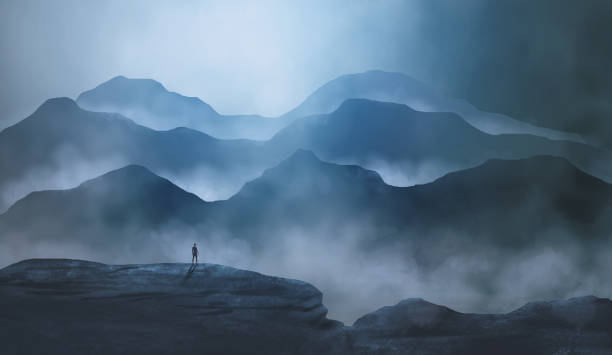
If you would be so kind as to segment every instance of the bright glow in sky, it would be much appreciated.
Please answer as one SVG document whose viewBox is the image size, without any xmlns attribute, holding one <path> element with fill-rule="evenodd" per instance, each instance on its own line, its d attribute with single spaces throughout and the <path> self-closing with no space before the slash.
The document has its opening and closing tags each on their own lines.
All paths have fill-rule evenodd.
<svg viewBox="0 0 612 355">
<path fill-rule="evenodd" d="M 198 96 L 222 113 L 257 113 L 272 116 L 281 114 L 293 108 L 316 88 L 339 75 L 373 69 L 405 72 L 408 64 L 395 56 L 401 42 L 409 41 L 407 27 L 416 20 L 415 5 L 397 1 L 349 1 L 343 2 L 321 1 L 296 2 L 292 1 L 129 1 L 86 2 L 82 1 L 4 1 L 0 6 L 3 17 L 1 25 L 0 45 L 3 55 L 0 70 L 3 84 L 0 90 L 0 127 L 25 117 L 47 98 L 61 96 L 75 97 L 81 92 L 117 75 L 135 78 L 153 78 L 163 83 L 168 89 L 190 96 Z"/>
</svg>

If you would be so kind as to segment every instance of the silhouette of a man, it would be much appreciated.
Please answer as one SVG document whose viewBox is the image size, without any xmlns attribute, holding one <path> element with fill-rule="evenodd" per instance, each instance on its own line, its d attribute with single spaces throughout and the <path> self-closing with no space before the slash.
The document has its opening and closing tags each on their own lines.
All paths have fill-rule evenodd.
<svg viewBox="0 0 612 355">
<path fill-rule="evenodd" d="M 198 257 L 199 253 L 198 249 L 196 245 L 196 243 L 194 243 L 192 249 L 192 264 L 194 264 L 194 260 L 195 260 L 195 264 L 199 263 L 198 262 Z"/>
</svg>

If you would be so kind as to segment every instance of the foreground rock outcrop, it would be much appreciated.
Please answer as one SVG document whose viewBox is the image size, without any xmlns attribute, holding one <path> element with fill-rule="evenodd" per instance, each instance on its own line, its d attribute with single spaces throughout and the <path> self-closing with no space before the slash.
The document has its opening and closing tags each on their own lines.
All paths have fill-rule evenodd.
<svg viewBox="0 0 612 355">
<path fill-rule="evenodd" d="M 218 265 L 204 264 L 193 267 L 188 264 L 110 265 L 76 260 L 46 259 L 23 261 L 0 270 L 0 340 L 3 354 L 170 354 L 470 354 L 608 354 L 612 352 L 612 301 L 591 296 L 560 301 L 530 303 L 508 314 L 465 314 L 418 299 L 409 299 L 366 315 L 350 327 L 326 318 L 327 310 L 321 303 L 322 295 L 314 286 L 300 281 L 278 278 Z"/>
<path fill-rule="evenodd" d="M 338 343 L 326 340 L 332 329 L 341 327 L 341 323 L 326 320 L 327 309 L 321 304 L 322 295 L 316 288 L 304 282 L 273 277 L 217 265 L 201 264 L 194 268 L 187 264 L 124 265 L 114 266 L 75 260 L 29 260 L 14 264 L 0 271 L 0 339 L 3 354 L 232 354 L 274 354 L 334 352 L 332 348 L 327 347 Z"/>
<path fill-rule="evenodd" d="M 384 307 L 357 320 L 352 328 L 356 348 L 362 353 L 395 354 L 509 354 L 612 354 L 612 302 L 608 299 L 589 296 L 562 301 L 540 302 L 530 303 L 512 312 L 505 314 L 465 314 L 418 299 L 405 300 L 392 307 Z"/>
</svg>

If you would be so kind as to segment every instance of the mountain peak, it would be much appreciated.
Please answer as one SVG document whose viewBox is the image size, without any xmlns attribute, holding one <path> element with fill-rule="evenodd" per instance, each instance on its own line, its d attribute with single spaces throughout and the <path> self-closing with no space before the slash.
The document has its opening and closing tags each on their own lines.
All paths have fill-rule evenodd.
<svg viewBox="0 0 612 355">
<path fill-rule="evenodd" d="M 85 182 L 80 186 L 86 187 L 102 182 L 117 184 L 127 184 L 133 182 L 145 183 L 146 182 L 158 182 L 167 181 L 167 180 L 155 174 L 145 167 L 139 165 L 131 164 L 104 174 L 91 180 Z"/>
<path fill-rule="evenodd" d="M 424 84 L 413 78 L 404 74 L 379 70 L 372 70 L 364 72 L 339 76 L 320 87 L 295 109 L 285 114 L 290 117 L 300 117 L 333 112 L 346 100 L 352 98 L 359 98 L 387 102 L 406 103 L 405 96 L 407 95 L 421 101 L 425 97 L 435 97 L 436 93 Z"/>
<path fill-rule="evenodd" d="M 246 184 L 236 196 L 245 197 L 268 196 L 290 196 L 304 198 L 316 195 L 343 194 L 350 190 L 353 197 L 361 194 L 365 194 L 369 191 L 382 191 L 388 188 L 378 173 L 355 165 L 342 165 L 330 163 L 321 160 L 311 151 L 299 149 L 275 167 L 265 170 L 262 176 Z"/>
<path fill-rule="evenodd" d="M 166 90 L 164 86 L 159 82 L 155 80 L 148 78 L 128 78 L 122 75 L 118 75 L 103 83 L 97 87 L 100 88 L 106 87 L 119 89 L 140 88 L 148 88 L 162 90 Z"/>
<path fill-rule="evenodd" d="M 537 183 L 550 187 L 564 188 L 560 181 L 575 184 L 580 183 L 591 187 L 608 185 L 600 179 L 586 173 L 582 170 L 578 168 L 564 157 L 545 155 L 540 155 L 522 159 L 491 159 L 476 167 L 460 171 L 452 172 L 438 179 L 439 183 L 452 180 L 456 182 L 460 182 L 465 186 L 483 186 L 491 183 L 502 184 L 506 183 L 510 184 L 514 184 L 518 181 L 527 182 L 532 185 Z"/>
<path fill-rule="evenodd" d="M 336 111 L 339 112 L 362 110 L 365 108 L 378 110 L 383 109 L 388 109 L 399 110 L 401 109 L 414 111 L 405 105 L 391 102 L 378 101 L 364 98 L 350 98 L 343 101 L 340 105 Z"/>
<path fill-rule="evenodd" d="M 46 114 L 49 113 L 54 114 L 58 113 L 62 113 L 81 110 L 78 106 L 75 101 L 67 97 L 59 97 L 46 100 L 35 112 L 39 114 L 42 113 Z"/>
<path fill-rule="evenodd" d="M 97 112 L 115 112 L 130 118 L 141 125 L 158 130 L 168 130 L 182 126 L 197 129 L 210 134 L 214 133 L 222 121 L 218 120 L 219 114 L 209 105 L 196 97 L 188 97 L 168 90 L 159 82 L 152 79 L 133 79 L 122 76 L 117 76 L 91 89 L 80 94 L 77 99 L 78 105 L 87 110 Z"/>
<path fill-rule="evenodd" d="M 137 100 L 149 100 L 148 104 L 153 104 L 163 96 L 171 93 L 160 83 L 152 79 L 134 79 L 125 77 L 120 75 L 112 78 L 90 90 L 84 92 L 79 95 L 77 99 L 78 104 L 83 107 L 94 111 L 98 111 L 95 105 L 101 105 L 102 109 L 110 103 L 115 103 L 121 105 L 126 105 Z"/>
<path fill-rule="evenodd" d="M 287 160 L 301 161 L 306 162 L 315 162 L 322 163 L 322 162 L 312 151 L 300 148 L 295 151 Z"/>
</svg>

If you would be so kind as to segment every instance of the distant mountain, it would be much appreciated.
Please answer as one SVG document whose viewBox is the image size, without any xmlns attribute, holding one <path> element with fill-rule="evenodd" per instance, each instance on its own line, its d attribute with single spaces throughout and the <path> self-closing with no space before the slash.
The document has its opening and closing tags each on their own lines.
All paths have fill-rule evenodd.
<svg viewBox="0 0 612 355">
<path fill-rule="evenodd" d="M 361 73 L 341 76 L 327 83 L 318 89 L 296 108 L 286 114 L 284 118 L 295 118 L 318 114 L 334 112 L 346 99 L 357 98 L 405 104 L 414 110 L 426 112 L 450 112 L 455 113 L 473 126 L 486 133 L 495 134 L 530 134 L 548 138 L 584 142 L 579 135 L 536 126 L 499 114 L 480 111 L 465 100 L 456 99 L 445 96 L 432 88 L 404 74 L 374 70 Z"/>
<path fill-rule="evenodd" d="M 255 115 L 220 115 L 209 105 L 194 97 L 186 97 L 176 93 L 167 91 L 160 83 L 150 79 L 129 79 L 119 75 L 91 90 L 82 93 L 77 99 L 77 104 L 87 110 L 101 112 L 114 112 L 119 113 L 142 125 L 159 130 L 164 130 L 180 127 L 185 127 L 201 131 L 217 138 L 229 139 L 240 138 L 259 140 L 266 140 L 298 118 L 314 115 L 331 113 L 340 107 L 344 101 L 357 98 L 404 104 L 415 110 L 425 112 L 453 112 L 481 131 L 491 134 L 529 134 L 559 140 L 584 142 L 579 135 L 536 126 L 499 114 L 480 111 L 466 101 L 447 97 L 424 84 L 404 74 L 379 71 L 370 71 L 362 73 L 341 76 L 327 83 L 313 93 L 299 106 L 278 118 L 267 118 Z"/>
<path fill-rule="evenodd" d="M 78 105 L 86 110 L 100 112 L 112 112 L 119 113 L 133 120 L 138 124 L 158 130 L 167 130 L 179 127 L 185 127 L 201 131 L 217 138 L 227 139 L 246 138 L 260 140 L 267 139 L 281 127 L 280 119 L 269 118 L 253 115 L 222 115 L 218 113 L 209 105 L 195 97 L 188 97 L 166 90 L 162 84 L 150 79 L 131 79 L 121 76 L 117 76 L 91 90 L 83 92 L 77 99 Z"/>
<path fill-rule="evenodd" d="M 219 201 L 212 204 L 211 216 L 224 224 L 237 235 L 246 235 L 255 239 L 258 233 L 263 237 L 277 226 L 280 236 L 282 228 L 300 226 L 306 228 L 324 222 L 333 229 L 366 221 L 390 229 L 392 238 L 414 234 L 432 236 L 422 241 L 430 243 L 438 228 L 447 229 L 483 244 L 513 244 L 521 248 L 543 236 L 538 232 L 558 222 L 590 238 L 605 237 L 605 226 L 612 211 L 612 186 L 577 169 L 565 159 L 545 156 L 519 160 L 491 160 L 477 167 L 449 174 L 429 184 L 400 188 L 386 185 L 377 173 L 356 166 L 325 163 L 309 152 L 298 151 L 275 168 L 267 169 L 262 176 L 246 184 L 241 191 L 227 201 Z M 528 211 L 539 211 L 536 215 Z"/>
<path fill-rule="evenodd" d="M 196 224 L 206 218 L 206 203 L 193 194 L 186 192 L 165 179 L 159 177 L 143 167 L 132 165 L 108 173 L 68 190 L 54 190 L 34 192 L 19 201 L 2 217 L 2 229 L 6 238 L 13 234 L 30 236 L 29 243 L 44 243 L 48 241 L 73 243 L 77 240 L 84 245 L 90 244 L 105 250 L 120 250 L 119 245 L 130 245 L 134 247 L 144 236 L 142 232 L 152 231 L 168 223 Z"/>
<path fill-rule="evenodd" d="M 238 191 L 244 183 L 258 176 L 267 168 L 274 166 L 300 148 L 313 151 L 324 160 L 335 163 L 359 165 L 378 172 L 390 184 L 404 186 L 430 182 L 446 173 L 472 167 L 494 158 L 511 159 L 543 155 L 562 156 L 590 174 L 612 182 L 612 154 L 583 144 L 553 141 L 528 135 L 488 135 L 474 128 L 450 113 L 425 113 L 412 110 L 404 105 L 355 99 L 347 101 L 334 113 L 298 119 L 267 142 L 240 140 L 219 140 L 200 132 L 184 128 L 167 131 L 157 131 L 138 125 L 118 114 L 88 112 L 80 108 L 70 98 L 50 99 L 28 118 L 0 132 L 0 167 L 5 173 L 0 176 L 0 212 L 31 191 L 46 189 L 63 189 L 73 187 L 88 179 L 129 164 L 142 165 L 206 200 L 226 199 Z"/>
<path fill-rule="evenodd" d="M 71 99 L 52 99 L 43 104 L 35 113 L 21 122 L 0 132 L 0 165 L 5 173 L 0 178 L 0 186 L 4 208 L 33 190 L 73 187 L 85 180 L 128 164 L 143 165 L 204 198 L 212 200 L 230 197 L 244 183 L 300 148 L 312 150 L 329 162 L 357 164 L 378 171 L 386 181 L 395 185 L 409 185 L 431 181 L 449 172 L 475 166 L 491 158 L 520 158 L 544 154 L 564 156 L 589 173 L 610 181 L 610 154 L 584 145 L 556 142 L 531 136 L 509 135 L 492 136 L 484 134 L 449 114 L 416 112 L 405 106 L 364 100 L 349 100 L 332 114 L 300 119 L 280 132 L 270 142 L 262 143 L 236 140 L 224 141 L 184 128 L 161 132 L 139 126 L 117 114 L 94 113 L 79 109 Z M 21 152 L 18 160 L 10 152 Z"/>
<path fill-rule="evenodd" d="M 263 169 L 278 161 L 266 162 L 266 156 L 260 152 L 262 144 L 256 142 L 240 140 L 219 140 L 200 132 L 182 128 L 165 131 L 157 131 L 138 125 L 118 114 L 96 113 L 82 110 L 70 98 L 49 99 L 33 114 L 19 123 L 0 132 L 0 170 L 4 172 L 0 177 L 0 191 L 3 202 L 0 210 L 32 191 L 43 189 L 52 189 L 73 187 L 86 180 L 111 170 L 130 164 L 141 165 L 208 199 L 227 198 L 241 187 L 243 183 L 259 175 Z"/>
<path fill-rule="evenodd" d="M 387 183 L 399 186 L 405 186 L 429 182 L 447 173 L 476 166 L 491 158 L 510 159 L 526 158 L 537 155 L 548 155 L 564 157 L 580 168 L 607 181 L 612 181 L 612 156 L 610 152 L 578 143 L 551 140 L 530 135 L 492 135 L 484 133 L 468 124 L 453 113 L 429 113 L 416 111 L 404 105 L 359 99 L 346 100 L 336 111 L 330 114 L 306 117 L 297 120 L 274 136 L 267 144 L 277 150 L 294 151 L 297 147 L 313 151 L 325 161 L 346 164 L 355 164 L 379 172 Z"/>
<path fill-rule="evenodd" d="M 386 185 L 377 173 L 355 166 L 325 163 L 309 152 L 300 150 L 277 166 L 265 171 L 262 176 L 248 183 L 230 200 L 207 203 L 141 167 L 129 166 L 84 183 L 72 190 L 34 192 L 18 202 L 0 217 L 0 226 L 9 231 L 37 239 L 43 234 L 76 238 L 89 234 L 86 228 L 112 228 L 117 223 L 122 226 L 136 220 L 139 229 L 152 230 L 175 219 L 188 224 L 204 224 L 208 221 L 240 238 L 256 241 L 270 233 L 280 237 L 284 228 L 302 227 L 306 230 L 324 222 L 331 230 L 364 221 L 391 229 L 390 236 L 396 238 L 411 234 L 428 235 L 443 227 L 482 243 L 500 243 L 522 247 L 539 238 L 538 231 L 559 222 L 567 227 L 591 238 L 601 237 L 601 232 L 612 210 L 612 186 L 577 169 L 564 159 L 544 156 L 521 160 L 491 160 L 478 167 L 449 174 L 429 184 L 400 188 Z M 422 241 L 432 242 L 432 236 Z M 536 215 L 528 211 L 539 211 Z"/>
</svg>

